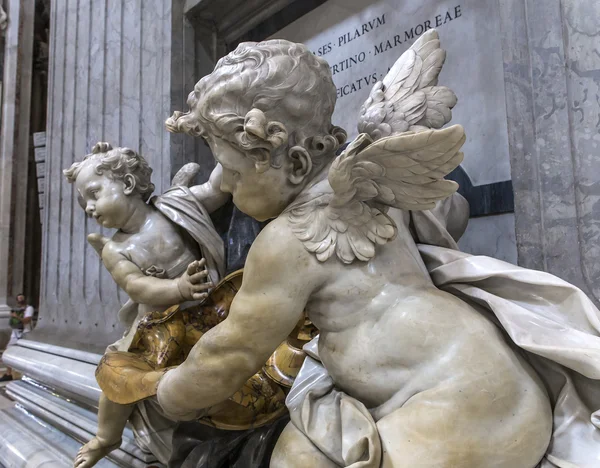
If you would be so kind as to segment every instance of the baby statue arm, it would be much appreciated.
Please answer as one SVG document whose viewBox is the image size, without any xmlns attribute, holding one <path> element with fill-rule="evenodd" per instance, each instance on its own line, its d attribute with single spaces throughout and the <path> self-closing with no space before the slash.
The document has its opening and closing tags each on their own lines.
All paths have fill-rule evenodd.
<svg viewBox="0 0 600 468">
<path fill-rule="evenodd" d="M 263 230 L 250 249 L 244 272 L 243 283 L 232 303 L 228 318 L 205 334 L 196 344 L 183 364 L 165 374 L 159 383 L 157 394 L 160 405 L 172 419 L 183 420 L 194 418 L 198 410 L 212 406 L 226 399 L 239 389 L 255 373 L 259 370 L 281 342 L 285 340 L 300 319 L 316 279 L 306 271 L 311 267 L 309 255 L 295 238 L 285 223 L 282 230 L 280 220 L 275 220 Z"/>
<path fill-rule="evenodd" d="M 169 306 L 189 300 L 201 300 L 207 296 L 207 292 L 213 285 L 209 282 L 204 282 L 208 275 L 204 259 L 192 262 L 182 276 L 176 279 L 164 279 L 147 276 L 132 262 L 119 252 L 112 248 L 108 243 L 102 251 L 102 259 L 104 264 L 117 284 L 126 292 L 133 301 L 143 304 L 151 304 L 157 306 Z"/>
<path fill-rule="evenodd" d="M 220 189 L 222 174 L 222 166 L 217 164 L 206 183 L 191 187 L 190 189 L 194 196 L 199 200 L 210 214 L 225 204 L 229 200 L 230 194 L 221 191 Z"/>
</svg>

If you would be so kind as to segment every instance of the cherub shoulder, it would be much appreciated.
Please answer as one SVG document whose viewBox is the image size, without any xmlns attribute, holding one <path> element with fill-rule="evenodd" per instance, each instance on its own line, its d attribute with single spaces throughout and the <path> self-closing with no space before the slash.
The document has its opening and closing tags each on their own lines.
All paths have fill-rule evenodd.
<svg viewBox="0 0 600 468">
<path fill-rule="evenodd" d="M 117 234 L 114 235 L 112 239 L 99 233 L 93 233 L 88 235 L 87 239 L 89 243 L 96 251 L 107 268 L 111 264 L 113 264 L 121 260 L 127 260 L 127 256 L 123 252 L 130 247 L 130 242 L 121 240 L 116 240 Z"/>
<path fill-rule="evenodd" d="M 88 241 L 100 256 L 104 264 L 108 267 L 110 265 L 127 258 L 123 255 L 124 247 L 122 243 L 113 240 L 98 233 L 94 233 L 89 235 L 88 236 Z"/>
</svg>

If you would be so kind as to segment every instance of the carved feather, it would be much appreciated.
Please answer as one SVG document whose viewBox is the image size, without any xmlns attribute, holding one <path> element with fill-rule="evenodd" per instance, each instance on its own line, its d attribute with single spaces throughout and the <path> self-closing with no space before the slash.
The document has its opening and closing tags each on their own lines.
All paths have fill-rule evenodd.
<svg viewBox="0 0 600 468">
<path fill-rule="evenodd" d="M 458 184 L 443 178 L 459 165 L 463 156 L 460 149 L 466 139 L 462 126 L 455 125 L 442 130 L 427 130 L 417 133 L 408 132 L 380 139 L 374 142 L 370 136 L 361 133 L 333 162 L 328 175 L 328 181 L 334 192 L 327 202 L 317 199 L 291 210 L 288 217 L 292 230 L 308 251 L 315 253 L 319 261 L 325 261 L 335 253 L 342 262 L 349 263 L 355 260 L 367 261 L 375 255 L 375 247 L 386 243 L 395 237 L 397 228 L 381 207 L 389 206 L 407 210 L 424 210 L 433 208 L 436 202 L 449 196 L 457 190 Z"/>
<path fill-rule="evenodd" d="M 193 183 L 194 179 L 201 169 L 199 164 L 195 163 L 187 163 L 176 173 L 172 180 L 171 185 L 172 187 L 177 186 L 182 186 L 189 187 Z"/>
<path fill-rule="evenodd" d="M 465 140 L 463 127 L 457 125 L 437 131 L 452 119 L 451 110 L 456 103 L 456 96 L 449 88 L 436 85 L 446 56 L 435 30 L 428 30 L 396 62 L 382 81 L 376 83 L 361 109 L 358 126 L 360 134 L 332 164 L 327 179 L 334 192 L 327 197 L 320 197 L 290 210 L 288 217 L 291 228 L 307 250 L 314 253 L 319 261 L 325 261 L 335 254 L 343 263 L 350 263 L 357 259 L 365 262 L 374 257 L 377 245 L 383 245 L 396 237 L 397 227 L 386 214 L 387 206 L 407 210 L 425 210 L 434 208 L 436 202 L 449 196 L 457 190 L 458 184 L 443 178 L 459 165 L 463 157 L 460 149 Z"/>
<path fill-rule="evenodd" d="M 455 182 L 442 179 L 462 162 L 463 154 L 459 151 L 465 140 L 464 130 L 459 124 L 445 129 L 406 134 L 384 138 L 364 147 L 369 138 L 362 135 L 355 151 L 345 151 L 332 164 L 328 178 L 336 196 L 331 202 L 331 206 L 342 206 L 350 200 L 361 201 L 372 201 L 402 209 L 423 210 L 434 208 L 436 201 L 448 197 L 459 188 Z"/>
<path fill-rule="evenodd" d="M 395 63 L 383 80 L 375 84 L 368 98 L 361 108 L 358 125 L 359 132 L 368 134 L 374 140 L 409 130 L 418 132 L 430 128 L 440 128 L 451 120 L 452 115 L 451 110 L 456 104 L 456 96 L 449 88 L 437 86 L 438 78 L 446 57 L 446 51 L 440 48 L 438 33 L 432 29 L 423 34 Z"/>
</svg>

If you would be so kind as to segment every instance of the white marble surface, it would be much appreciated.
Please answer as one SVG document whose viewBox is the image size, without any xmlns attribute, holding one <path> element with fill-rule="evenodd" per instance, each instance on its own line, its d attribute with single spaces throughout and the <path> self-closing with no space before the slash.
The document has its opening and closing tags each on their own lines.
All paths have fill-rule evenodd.
<svg viewBox="0 0 600 468">
<path fill-rule="evenodd" d="M 97 418 L 96 414 L 48 392 L 23 381 L 14 381 L 7 387 L 7 394 L 29 412 L 50 423 L 63 432 L 80 440 L 86 441 L 92 438 L 97 429 Z M 155 462 L 155 458 L 150 454 L 143 452 L 134 442 L 134 437 L 131 429 L 126 429 L 123 435 L 123 442 L 120 449 L 111 453 L 111 458 L 128 465 L 138 468 L 146 467 L 146 463 Z"/>
<path fill-rule="evenodd" d="M 35 350 L 18 346 L 11 346 L 3 354 L 3 360 L 7 365 L 32 378 L 40 381 L 51 387 L 65 390 L 72 394 L 78 395 L 84 401 L 93 405 L 97 405 L 101 393 L 94 376 L 96 366 L 91 364 L 73 360 L 61 356 L 51 355 Z"/>
<path fill-rule="evenodd" d="M 2 395 L 0 395 L 0 410 L 3 410 L 11 408 L 15 405 L 14 401 Z"/>
<path fill-rule="evenodd" d="M 102 357 L 102 355 L 88 352 L 76 349 L 61 347 L 27 339 L 23 339 L 18 341 L 17 345 L 46 353 L 64 357 L 92 364 L 97 365 Z"/>
<path fill-rule="evenodd" d="M 19 407 L 0 412 L 0 461 L 6 468 L 64 468 L 72 466 L 72 460 L 80 445 L 77 441 L 43 422 Z M 105 459 L 96 465 L 99 468 L 116 468 L 119 466 L 109 460 Z"/>
<path fill-rule="evenodd" d="M 20 346 L 10 347 L 4 354 L 4 362 L 28 377 L 56 390 L 57 395 L 53 395 L 41 387 L 34 386 L 35 382 L 26 382 L 18 381 L 10 383 L 7 388 L 9 395 L 30 412 L 64 433 L 73 436 L 79 441 L 88 442 L 97 431 L 98 419 L 96 413 L 84 409 L 59 396 L 63 395 L 76 401 L 97 407 L 101 393 L 95 378 L 96 364 L 75 360 L 78 355 L 59 347 L 48 347 L 38 343 L 36 349 Z M 160 466 L 153 455 L 143 452 L 134 441 L 134 434 L 130 428 L 126 428 L 123 434 L 123 443 L 120 449 L 109 455 L 124 466 L 142 468 L 148 463 Z M 93 361 L 95 355 L 88 353 L 81 356 Z M 143 424 L 138 427 L 138 431 L 146 430 Z M 58 354 L 48 354 L 49 350 Z"/>
<path fill-rule="evenodd" d="M 338 102 L 332 121 L 347 130 L 350 137 L 356 135 L 356 121 L 360 107 L 367 97 L 373 84 L 371 74 L 379 81 L 394 62 L 416 39 L 418 33 L 422 33 L 427 23 L 438 30 L 443 46 L 447 51 L 447 58 L 438 83 L 452 89 L 458 97 L 458 103 L 453 112 L 453 123 L 459 123 L 465 127 L 467 140 L 463 148 L 465 159 L 462 165 L 475 186 L 511 179 L 508 148 L 506 107 L 504 93 L 503 64 L 499 28 L 497 0 L 330 0 L 272 36 L 305 43 L 316 53 L 328 61 L 334 72 L 333 79 L 338 89 Z M 384 52 L 377 52 L 380 46 L 386 47 L 386 40 L 393 46 Z M 345 62 L 352 56 L 358 63 Z M 349 94 L 353 82 L 357 90 Z M 354 38 L 357 28 L 360 35 Z"/>
<path fill-rule="evenodd" d="M 597 50 L 600 34 L 600 3 L 596 0 L 553 0 L 526 2 L 519 0 L 502 0 L 501 15 L 510 146 L 513 177 L 519 262 L 524 266 L 551 272 L 578 286 L 600 306 L 600 160 L 599 156 L 600 135 L 598 131 L 600 107 L 597 97 L 600 93 L 600 55 Z"/>
<path fill-rule="evenodd" d="M 517 265 L 517 250 L 515 228 L 515 220 L 514 213 L 507 213 L 505 214 L 495 215 L 470 219 L 467 229 L 458 244 L 462 251 L 476 255 L 485 255 L 512 263 Z"/>
</svg>

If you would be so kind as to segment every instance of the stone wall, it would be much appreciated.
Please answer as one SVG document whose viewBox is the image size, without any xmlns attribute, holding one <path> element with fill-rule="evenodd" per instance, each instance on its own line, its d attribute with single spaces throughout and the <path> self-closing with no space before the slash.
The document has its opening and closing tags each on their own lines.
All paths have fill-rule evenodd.
<svg viewBox="0 0 600 468">
<path fill-rule="evenodd" d="M 594 0 L 549 0 L 542 2 L 534 0 L 500 0 L 500 17 L 502 34 L 510 152 L 514 190 L 518 259 L 520 265 L 553 273 L 578 286 L 599 305 L 600 299 L 600 51 L 600 3 Z"/>
</svg>

